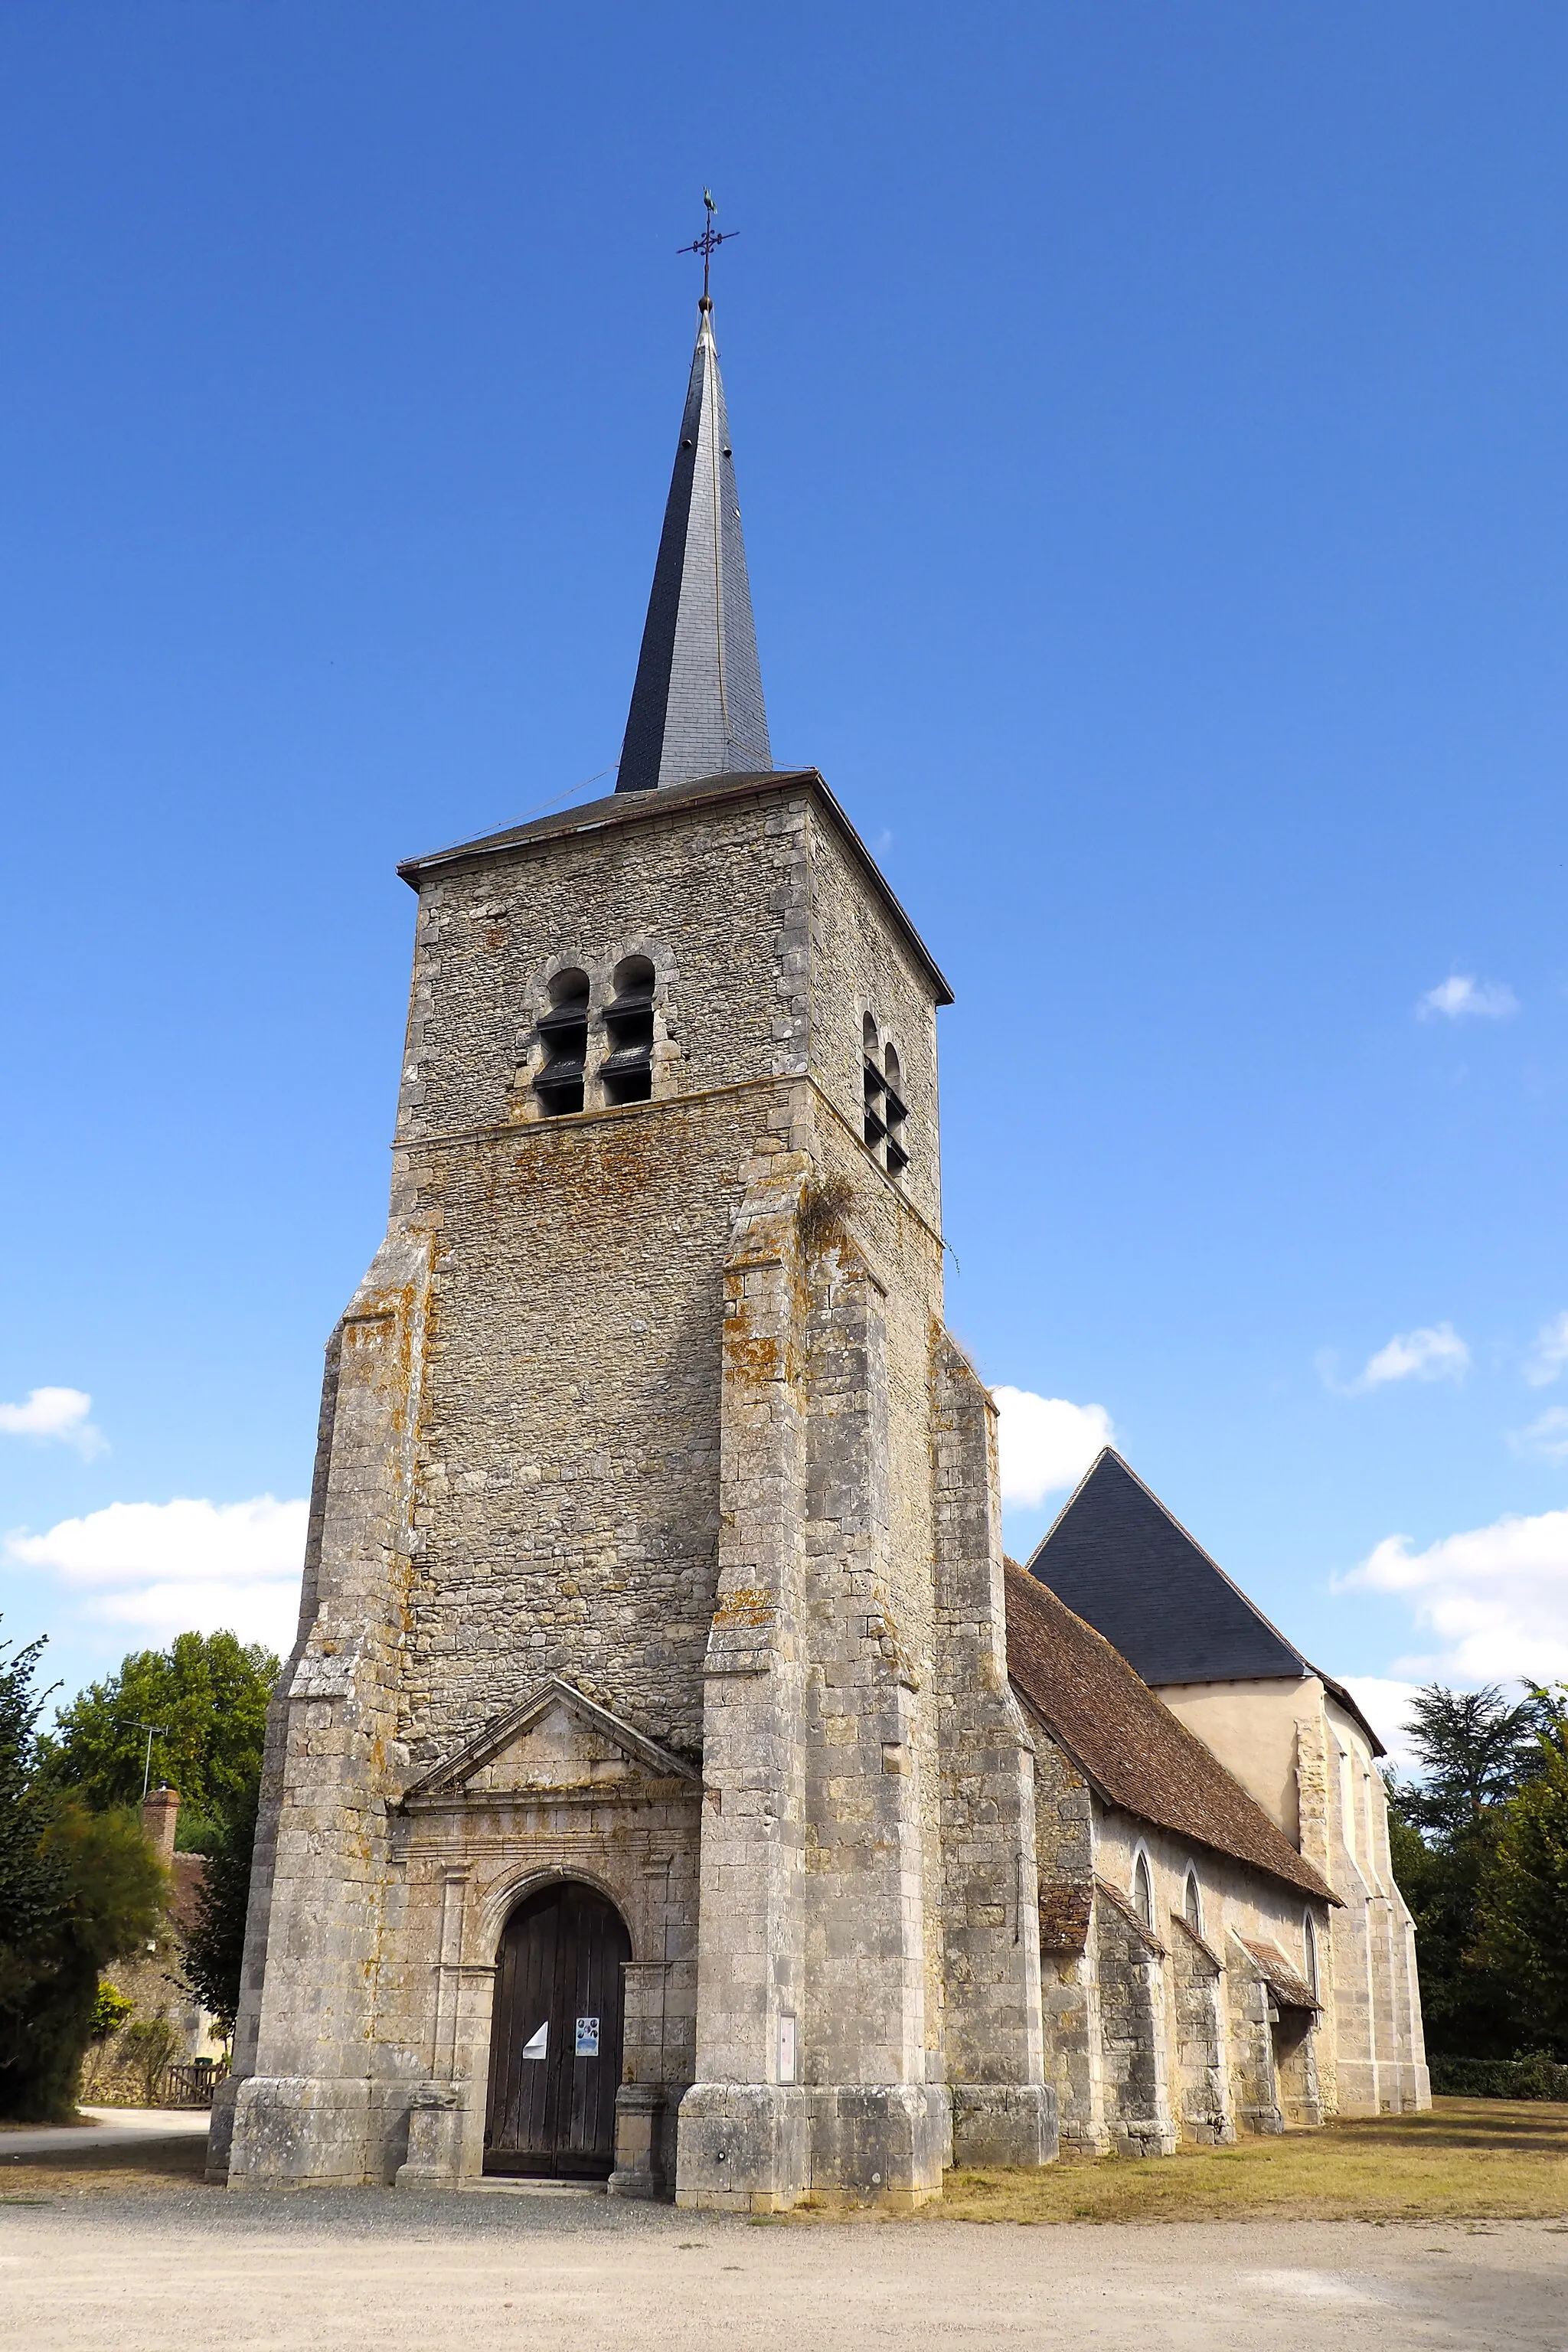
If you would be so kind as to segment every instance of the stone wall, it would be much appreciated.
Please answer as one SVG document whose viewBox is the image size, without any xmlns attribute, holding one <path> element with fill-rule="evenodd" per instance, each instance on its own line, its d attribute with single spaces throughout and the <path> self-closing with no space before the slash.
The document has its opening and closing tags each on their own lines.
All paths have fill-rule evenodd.
<svg viewBox="0 0 1568 2352">
<path fill-rule="evenodd" d="M 1280 1980 L 1295 1982 L 1309 1965 L 1303 1925 L 1311 1911 L 1321 1954 L 1328 1950 L 1328 1908 L 1258 1870 L 1103 1803 L 1038 1722 L 1033 1722 L 1046 2070 L 1058 2095 L 1062 2144 L 1084 2154 L 1168 2152 L 1181 2139 L 1223 2145 L 1239 2131 L 1278 2131 L 1285 2121 L 1320 2121 L 1323 2111 L 1317 2070 L 1323 2037 L 1308 2010 L 1281 2011 L 1249 1946 L 1276 1954 Z M 1153 1925 L 1142 1920 L 1132 1901 L 1138 1859 L 1149 1871 Z M 1190 1876 L 1199 1917 L 1188 1918 Z"/>
</svg>

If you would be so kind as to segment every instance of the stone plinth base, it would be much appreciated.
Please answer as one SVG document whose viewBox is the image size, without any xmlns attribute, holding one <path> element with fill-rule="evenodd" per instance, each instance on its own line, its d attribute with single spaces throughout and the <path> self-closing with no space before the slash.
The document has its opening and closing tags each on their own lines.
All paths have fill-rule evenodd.
<svg viewBox="0 0 1568 2352">
<path fill-rule="evenodd" d="M 610 2196 L 663 2200 L 670 2195 L 675 2166 L 675 2095 L 660 2084 L 623 2084 L 616 2094 L 616 2166 L 606 2186 Z"/>
<path fill-rule="evenodd" d="M 952 2157 L 952 2105 L 945 2084 L 894 2085 L 812 2086 L 810 2092 L 810 2192 L 814 2201 L 878 2204 L 905 2211 L 941 2195 L 943 2170 Z"/>
<path fill-rule="evenodd" d="M 228 2182 L 236 2102 L 242 2080 L 231 2075 L 224 2078 L 215 2088 L 207 2143 L 205 2179 L 209 2185 L 225 2185 Z"/>
<path fill-rule="evenodd" d="M 676 2203 L 681 2206 L 759 2212 L 784 2210 L 796 2203 L 806 2184 L 808 2143 L 807 2092 L 796 2085 L 696 2084 L 686 2092 L 679 2110 Z"/>
<path fill-rule="evenodd" d="M 461 2179 L 464 2130 L 466 2126 L 467 2085 L 461 2083 L 434 2084 L 420 2084 L 414 2091 L 408 2113 L 407 2155 L 394 2177 L 396 2188 L 456 2188 Z"/>
<path fill-rule="evenodd" d="M 951 2088 L 952 2113 L 952 2162 L 957 2166 L 1041 2167 L 1055 2160 L 1058 2154 L 1058 2103 L 1055 2090 L 1047 2085 L 954 2084 Z"/>
<path fill-rule="evenodd" d="M 240 2083 L 234 2103 L 231 2148 L 227 2176 L 229 2188 L 360 2185 L 382 2173 L 371 2169 L 372 2139 L 380 2142 L 387 2087 L 356 2078 L 268 2078 L 255 2076 Z M 397 2104 L 406 2105 L 408 2094 L 404 2090 Z"/>
<path fill-rule="evenodd" d="M 946 2085 L 745 2085 L 699 2084 L 686 2093 L 679 2110 L 676 2202 L 683 2206 L 757 2212 L 784 2210 L 808 2194 L 815 2202 L 874 2203 L 906 2210 L 941 2194 L 942 2171 L 952 2154 L 952 2105 Z"/>
</svg>

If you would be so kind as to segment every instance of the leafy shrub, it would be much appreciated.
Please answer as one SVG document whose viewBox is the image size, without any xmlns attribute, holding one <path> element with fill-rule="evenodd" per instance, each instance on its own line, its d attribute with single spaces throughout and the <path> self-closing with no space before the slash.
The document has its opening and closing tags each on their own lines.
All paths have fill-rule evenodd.
<svg viewBox="0 0 1568 2352">
<path fill-rule="evenodd" d="M 1509 2060 L 1433 2057 L 1429 2063 L 1434 2094 L 1447 2096 L 1568 2102 L 1568 2067 L 1543 2052 L 1527 2052 Z"/>
<path fill-rule="evenodd" d="M 126 2027 L 123 2039 L 126 2053 L 140 2078 L 145 2105 L 157 2105 L 163 2075 L 181 2048 L 179 2035 L 165 2013 L 160 2011 L 155 2016 L 137 2021 Z"/>
<path fill-rule="evenodd" d="M 110 1982 L 100 1982 L 91 2018 L 90 2037 L 93 2042 L 104 2042 L 128 2021 L 134 2012 L 134 2003 Z"/>
</svg>

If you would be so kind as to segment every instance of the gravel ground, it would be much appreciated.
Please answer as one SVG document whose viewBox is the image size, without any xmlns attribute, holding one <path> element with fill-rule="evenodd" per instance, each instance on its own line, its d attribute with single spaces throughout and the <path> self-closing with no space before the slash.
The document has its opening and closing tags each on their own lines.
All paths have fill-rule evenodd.
<svg viewBox="0 0 1568 2352">
<path fill-rule="evenodd" d="M 146 2198 L 59 2193 L 42 2204 L 0 2200 L 0 2342 L 45 2352 L 222 2352 L 254 2347 L 282 2352 L 478 2352 L 514 2345 L 530 2352 L 805 2352 L 959 2346 L 1205 2347 L 1205 2352 L 1496 2347 L 1499 2352 L 1568 2352 L 1568 2225 L 1559 2223 L 966 2225 L 942 2221 L 746 2223 L 590 2197 L 342 2191 L 251 2196 L 191 2188 Z"/>
</svg>

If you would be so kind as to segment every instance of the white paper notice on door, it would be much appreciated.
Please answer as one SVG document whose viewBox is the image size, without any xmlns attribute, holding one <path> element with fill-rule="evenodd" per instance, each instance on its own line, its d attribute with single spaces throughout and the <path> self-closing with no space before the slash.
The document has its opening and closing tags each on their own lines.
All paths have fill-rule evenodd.
<svg viewBox="0 0 1568 2352">
<path fill-rule="evenodd" d="M 531 2061 L 544 2061 L 547 2055 L 548 2022 L 547 2020 L 523 2046 L 520 2053 L 521 2059 Z"/>
<path fill-rule="evenodd" d="M 579 2057 L 596 2057 L 599 2053 L 599 2036 L 600 2021 L 597 2016 L 577 2018 L 575 2023 L 575 2054 Z"/>
</svg>

